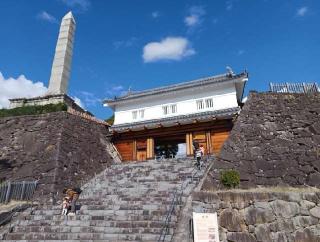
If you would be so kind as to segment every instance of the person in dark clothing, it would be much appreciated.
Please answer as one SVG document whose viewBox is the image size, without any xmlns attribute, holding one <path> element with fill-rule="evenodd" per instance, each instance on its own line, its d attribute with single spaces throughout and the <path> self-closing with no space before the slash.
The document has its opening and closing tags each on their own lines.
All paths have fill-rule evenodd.
<svg viewBox="0 0 320 242">
<path fill-rule="evenodd" d="M 196 165 L 199 170 L 201 169 L 201 164 L 202 152 L 200 148 L 198 148 L 195 153 L 196 159 Z"/>
</svg>

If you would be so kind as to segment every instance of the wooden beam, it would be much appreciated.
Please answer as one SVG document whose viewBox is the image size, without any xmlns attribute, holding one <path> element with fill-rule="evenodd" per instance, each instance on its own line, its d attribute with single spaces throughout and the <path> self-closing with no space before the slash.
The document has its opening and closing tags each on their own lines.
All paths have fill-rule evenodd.
<svg viewBox="0 0 320 242">
<path fill-rule="evenodd" d="M 154 139 L 152 137 L 148 137 L 150 138 L 147 138 L 147 159 L 153 159 L 154 157 Z"/>
<path fill-rule="evenodd" d="M 206 131 L 206 136 L 207 150 L 206 149 L 207 154 L 210 154 L 212 150 L 211 136 L 211 132 L 210 131 Z"/>
<path fill-rule="evenodd" d="M 192 133 L 187 133 L 186 136 L 187 156 L 189 156 L 193 155 L 193 137 Z"/>
<path fill-rule="evenodd" d="M 133 155 L 132 156 L 134 161 L 138 160 L 137 159 L 137 141 L 135 140 L 133 140 Z"/>
</svg>

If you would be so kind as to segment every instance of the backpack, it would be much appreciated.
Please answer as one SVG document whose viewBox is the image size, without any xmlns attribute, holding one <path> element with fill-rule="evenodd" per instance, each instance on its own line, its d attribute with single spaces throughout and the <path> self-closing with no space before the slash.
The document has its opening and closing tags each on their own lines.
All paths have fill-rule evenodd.
<svg viewBox="0 0 320 242">
<path fill-rule="evenodd" d="M 82 191 L 81 188 L 77 187 L 72 189 L 72 190 L 76 192 L 76 193 L 80 195 Z"/>
<path fill-rule="evenodd" d="M 201 159 L 202 155 L 202 154 L 201 150 L 197 150 L 196 153 L 196 157 L 200 157 Z"/>
</svg>

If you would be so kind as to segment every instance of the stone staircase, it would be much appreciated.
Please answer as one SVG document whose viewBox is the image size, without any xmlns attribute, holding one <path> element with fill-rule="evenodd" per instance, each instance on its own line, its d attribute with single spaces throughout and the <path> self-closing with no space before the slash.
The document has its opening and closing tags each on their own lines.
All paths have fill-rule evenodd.
<svg viewBox="0 0 320 242">
<path fill-rule="evenodd" d="M 194 170 L 193 160 L 185 159 L 183 160 L 151 161 L 136 163 L 114 164 L 83 186 L 83 191 L 79 199 L 80 209 L 74 217 L 60 215 L 61 209 L 59 205 L 40 205 L 33 212 L 27 211 L 11 224 L 10 232 L 2 236 L 4 241 L 107 241 L 158 241 L 163 229 L 168 212 L 172 207 L 172 201 L 176 190 L 183 186 L 183 193 L 180 200 L 175 206 L 168 225 L 168 234 L 163 241 L 170 241 L 176 226 L 181 208 L 203 174 L 204 168 L 200 171 Z"/>
</svg>

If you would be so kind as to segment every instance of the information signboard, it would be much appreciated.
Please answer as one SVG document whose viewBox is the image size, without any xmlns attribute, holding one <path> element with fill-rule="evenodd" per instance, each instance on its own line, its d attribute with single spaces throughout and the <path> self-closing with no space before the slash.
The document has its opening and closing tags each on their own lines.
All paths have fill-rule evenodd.
<svg viewBox="0 0 320 242">
<path fill-rule="evenodd" d="M 193 212 L 193 220 L 194 238 L 194 242 L 219 242 L 219 235 L 218 228 L 217 213 L 197 213 Z"/>
</svg>

